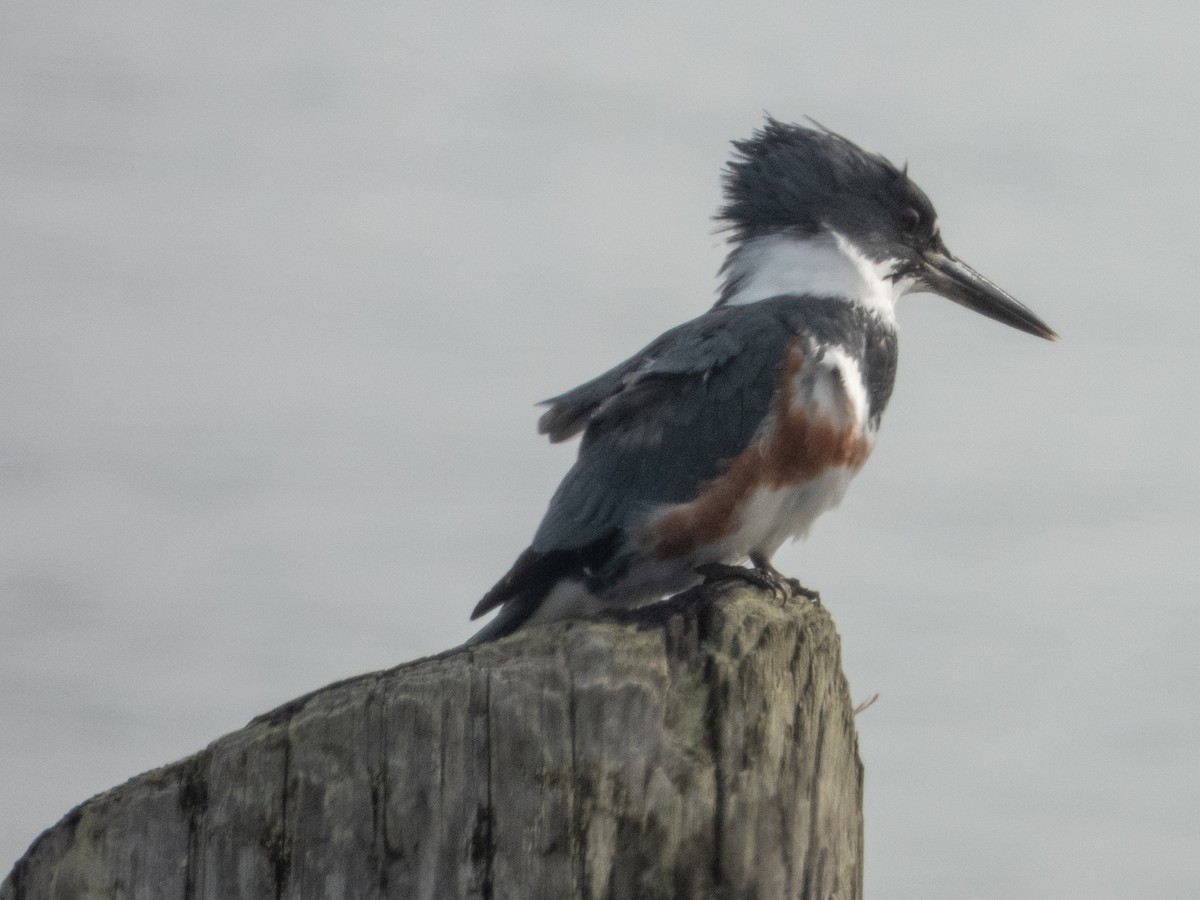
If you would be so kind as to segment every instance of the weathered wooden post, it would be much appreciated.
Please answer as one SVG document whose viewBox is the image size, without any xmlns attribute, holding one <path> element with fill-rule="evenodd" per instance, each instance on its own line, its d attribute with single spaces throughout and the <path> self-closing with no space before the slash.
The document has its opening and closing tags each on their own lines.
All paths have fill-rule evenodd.
<svg viewBox="0 0 1200 900">
<path fill-rule="evenodd" d="M 862 770 L 836 633 L 826 610 L 799 598 L 782 602 L 739 583 L 703 587 L 614 621 L 563 624 L 527 630 L 501 642 L 464 649 L 335 684 L 270 712 L 194 756 L 144 775 L 82 804 L 41 836 L 0 887 L 0 900 L 315 898 L 638 898 L 860 898 L 862 893 Z"/>
</svg>

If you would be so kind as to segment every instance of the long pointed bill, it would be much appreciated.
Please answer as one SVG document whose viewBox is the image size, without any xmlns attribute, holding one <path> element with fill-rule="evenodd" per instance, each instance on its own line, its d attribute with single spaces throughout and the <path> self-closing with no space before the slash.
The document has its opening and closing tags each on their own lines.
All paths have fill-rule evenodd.
<svg viewBox="0 0 1200 900">
<path fill-rule="evenodd" d="M 925 266 L 920 279 L 928 290 L 988 317 L 1022 331 L 1050 340 L 1057 340 L 1058 335 L 1030 310 L 999 287 L 953 256 L 933 249 L 925 253 Z"/>
</svg>

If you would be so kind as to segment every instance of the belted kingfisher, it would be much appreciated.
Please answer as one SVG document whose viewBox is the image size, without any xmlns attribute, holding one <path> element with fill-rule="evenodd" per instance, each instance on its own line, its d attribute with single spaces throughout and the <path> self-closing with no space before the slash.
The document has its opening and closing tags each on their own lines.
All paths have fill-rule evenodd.
<svg viewBox="0 0 1200 900">
<path fill-rule="evenodd" d="M 770 561 L 784 541 L 802 536 L 821 513 L 837 505 L 870 452 L 894 383 L 897 361 L 895 303 L 913 290 L 933 292 L 1017 329 L 1051 340 L 1058 336 L 1034 313 L 948 252 L 931 202 L 904 170 L 825 128 L 786 124 L 769 118 L 749 140 L 734 142 L 734 155 L 724 173 L 724 204 L 717 216 L 731 237 L 718 299 L 708 312 L 663 334 L 631 358 L 577 388 L 546 401 L 538 430 L 555 443 L 583 433 L 577 460 L 560 484 L 530 545 L 475 608 L 472 619 L 500 606 L 500 613 L 469 642 L 492 640 L 529 623 L 586 615 L 617 605 L 634 605 L 685 589 L 711 573 L 733 569 L 776 586 L 786 581 Z M 749 559 L 753 569 L 734 568 Z"/>
</svg>

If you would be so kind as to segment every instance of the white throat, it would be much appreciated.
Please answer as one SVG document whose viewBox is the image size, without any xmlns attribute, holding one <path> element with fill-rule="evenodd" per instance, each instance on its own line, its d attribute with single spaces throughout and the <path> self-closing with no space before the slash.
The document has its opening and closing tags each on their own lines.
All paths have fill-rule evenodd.
<svg viewBox="0 0 1200 900">
<path fill-rule="evenodd" d="M 892 280 L 895 261 L 872 262 L 853 243 L 837 232 L 827 231 L 814 236 L 775 234 L 751 239 L 732 252 L 726 265 L 726 279 L 721 294 L 720 304 L 745 304 L 787 295 L 843 298 L 876 313 L 886 321 L 893 322 L 895 301 L 914 286 L 911 279 Z"/>
</svg>

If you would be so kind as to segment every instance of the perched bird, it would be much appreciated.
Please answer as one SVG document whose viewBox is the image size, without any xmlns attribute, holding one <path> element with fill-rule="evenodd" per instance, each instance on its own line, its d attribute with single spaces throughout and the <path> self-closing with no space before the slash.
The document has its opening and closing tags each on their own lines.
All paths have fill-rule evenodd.
<svg viewBox="0 0 1200 900">
<path fill-rule="evenodd" d="M 583 433 L 577 460 L 556 491 L 530 546 L 473 610 L 473 619 L 499 606 L 499 614 L 470 641 L 494 640 L 526 624 L 591 614 L 614 605 L 633 605 L 676 592 L 749 560 L 754 569 L 737 568 L 750 579 L 779 586 L 785 581 L 770 561 L 784 541 L 804 535 L 819 514 L 837 505 L 871 450 L 894 383 L 897 361 L 895 303 L 913 290 L 933 292 L 1024 332 L 1053 340 L 1056 334 L 1027 308 L 948 252 L 931 201 L 901 168 L 822 127 L 802 127 L 770 119 L 748 140 L 739 142 L 724 174 L 724 204 L 717 216 L 731 236 L 719 297 L 710 311 L 663 334 L 629 359 L 581 386 L 546 401 L 538 430 L 555 443 Z"/>
</svg>

